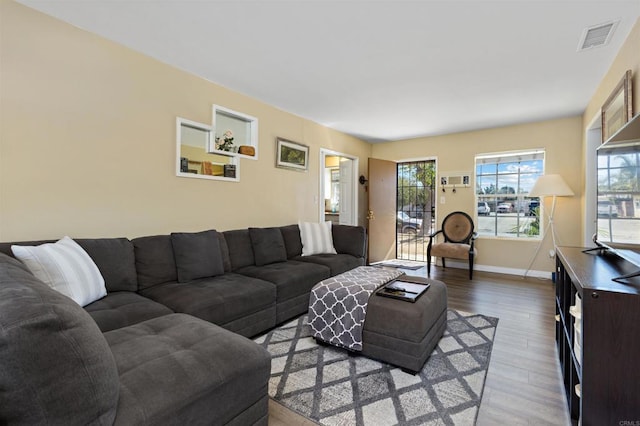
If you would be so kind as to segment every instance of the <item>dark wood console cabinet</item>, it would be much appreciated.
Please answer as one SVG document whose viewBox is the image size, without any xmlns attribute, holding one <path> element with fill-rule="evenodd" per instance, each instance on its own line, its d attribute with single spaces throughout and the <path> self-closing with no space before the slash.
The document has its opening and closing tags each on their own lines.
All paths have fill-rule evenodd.
<svg viewBox="0 0 640 426">
<path fill-rule="evenodd" d="M 570 415 L 575 424 L 580 417 L 583 426 L 640 425 L 640 279 L 634 278 L 630 284 L 616 283 L 612 278 L 631 272 L 636 267 L 611 253 L 599 252 L 583 253 L 581 248 L 561 247 L 557 250 L 556 269 L 556 341 Z M 581 333 L 575 330 L 575 318 L 569 310 L 576 302 L 576 294 L 582 299 L 581 322 Z M 576 388 L 579 384 L 581 397 L 577 395 Z"/>
</svg>

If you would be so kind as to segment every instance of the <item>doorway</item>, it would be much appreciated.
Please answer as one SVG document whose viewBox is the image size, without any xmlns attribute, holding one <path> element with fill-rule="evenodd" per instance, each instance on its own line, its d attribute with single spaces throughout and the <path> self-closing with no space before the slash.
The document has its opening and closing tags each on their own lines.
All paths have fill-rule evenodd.
<svg viewBox="0 0 640 426">
<path fill-rule="evenodd" d="M 320 200 L 319 205 L 320 221 L 330 221 L 337 224 L 352 225 L 357 225 L 357 184 L 358 158 L 330 150 L 320 149 Z"/>
<path fill-rule="evenodd" d="M 397 164 L 396 215 L 396 258 L 401 260 L 426 261 L 429 236 L 435 229 L 435 193 L 436 161 L 432 159 L 418 161 L 402 162 Z"/>
</svg>

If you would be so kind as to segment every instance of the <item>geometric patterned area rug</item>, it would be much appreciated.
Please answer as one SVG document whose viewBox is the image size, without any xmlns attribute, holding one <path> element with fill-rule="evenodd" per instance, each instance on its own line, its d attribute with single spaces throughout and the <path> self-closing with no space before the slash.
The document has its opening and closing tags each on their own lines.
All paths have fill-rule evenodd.
<svg viewBox="0 0 640 426">
<path fill-rule="evenodd" d="M 475 424 L 483 391 L 498 319 L 481 315 L 465 313 L 449 309 L 446 332 L 419 374 L 411 375 L 394 366 L 359 356 L 350 356 L 346 350 L 317 344 L 313 338 L 306 314 L 253 340 L 272 354 L 272 367 L 269 389 L 270 397 L 292 410 L 323 425 L 471 425 Z"/>
<path fill-rule="evenodd" d="M 426 262 L 404 260 L 396 259 L 391 260 L 383 261 L 372 264 L 370 266 L 379 266 L 399 268 L 401 269 L 416 270 L 420 269 L 426 266 Z"/>
</svg>

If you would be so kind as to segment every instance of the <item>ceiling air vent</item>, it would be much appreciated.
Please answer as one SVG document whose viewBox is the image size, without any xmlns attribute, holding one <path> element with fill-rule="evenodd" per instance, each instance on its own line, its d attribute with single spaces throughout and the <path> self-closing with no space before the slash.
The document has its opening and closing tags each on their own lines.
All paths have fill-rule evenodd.
<svg viewBox="0 0 640 426">
<path fill-rule="evenodd" d="M 590 27 L 584 29 L 578 46 L 578 51 L 586 50 L 605 45 L 609 42 L 619 21 L 614 21 Z"/>
</svg>

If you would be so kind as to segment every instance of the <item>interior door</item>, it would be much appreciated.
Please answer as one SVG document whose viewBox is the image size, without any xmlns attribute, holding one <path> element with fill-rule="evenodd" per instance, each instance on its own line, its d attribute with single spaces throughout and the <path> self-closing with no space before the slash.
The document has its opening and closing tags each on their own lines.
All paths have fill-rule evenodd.
<svg viewBox="0 0 640 426">
<path fill-rule="evenodd" d="M 369 186 L 368 191 L 368 203 L 369 207 L 368 218 L 368 232 L 369 236 L 368 243 L 369 263 L 396 258 L 396 205 L 397 167 L 395 162 L 369 158 L 368 165 Z"/>
<path fill-rule="evenodd" d="M 356 225 L 353 222 L 353 204 L 354 199 L 353 192 L 353 160 L 342 156 L 339 163 L 340 179 L 340 189 L 339 218 L 339 224 L 350 225 Z"/>
</svg>

